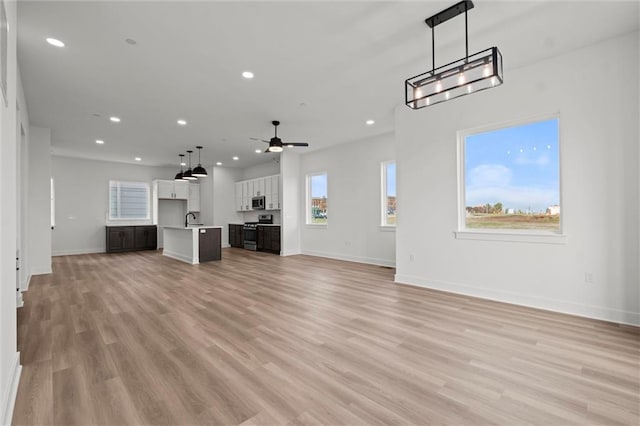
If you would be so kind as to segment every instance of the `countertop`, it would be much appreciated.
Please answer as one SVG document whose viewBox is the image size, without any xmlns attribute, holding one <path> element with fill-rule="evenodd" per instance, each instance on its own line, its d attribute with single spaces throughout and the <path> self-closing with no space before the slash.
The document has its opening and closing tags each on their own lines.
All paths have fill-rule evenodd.
<svg viewBox="0 0 640 426">
<path fill-rule="evenodd" d="M 162 226 L 162 228 L 169 229 L 185 230 L 200 229 L 218 228 L 222 229 L 224 227 L 220 226 L 214 226 L 198 225 L 195 225 L 186 227 L 182 226 Z"/>
<path fill-rule="evenodd" d="M 256 224 L 259 226 L 281 226 L 281 224 Z M 228 223 L 231 225 L 244 225 L 244 223 Z"/>
</svg>

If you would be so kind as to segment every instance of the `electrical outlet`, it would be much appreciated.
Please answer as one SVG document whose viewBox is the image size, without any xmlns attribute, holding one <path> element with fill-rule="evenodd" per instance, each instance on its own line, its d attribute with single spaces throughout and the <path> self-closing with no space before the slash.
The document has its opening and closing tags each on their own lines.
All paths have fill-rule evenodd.
<svg viewBox="0 0 640 426">
<path fill-rule="evenodd" d="M 593 283 L 593 273 L 589 272 L 586 272 L 585 275 L 585 283 Z"/>
</svg>

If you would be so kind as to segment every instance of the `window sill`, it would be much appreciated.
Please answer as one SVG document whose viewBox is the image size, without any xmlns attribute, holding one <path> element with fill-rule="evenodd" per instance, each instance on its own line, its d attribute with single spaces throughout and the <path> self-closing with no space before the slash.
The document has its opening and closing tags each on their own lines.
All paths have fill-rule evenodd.
<svg viewBox="0 0 640 426">
<path fill-rule="evenodd" d="M 325 229 L 329 226 L 326 224 L 308 224 L 308 223 L 304 226 L 308 229 Z"/>
<path fill-rule="evenodd" d="M 540 243 L 543 244 L 567 244 L 568 240 L 567 236 L 563 234 L 547 233 L 533 233 L 498 232 L 496 231 L 491 232 L 475 231 L 454 231 L 455 239 L 472 240 L 497 241 L 506 242 Z"/>
<path fill-rule="evenodd" d="M 386 225 L 380 225 L 379 228 L 380 231 L 385 232 L 396 232 L 396 226 Z"/>
</svg>

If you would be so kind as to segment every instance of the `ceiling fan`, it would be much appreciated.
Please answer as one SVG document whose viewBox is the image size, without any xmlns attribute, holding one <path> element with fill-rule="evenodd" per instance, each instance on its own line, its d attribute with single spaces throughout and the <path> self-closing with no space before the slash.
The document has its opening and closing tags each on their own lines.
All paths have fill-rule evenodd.
<svg viewBox="0 0 640 426">
<path fill-rule="evenodd" d="M 308 147 L 309 145 L 308 143 L 300 142 L 294 142 L 296 143 L 288 142 L 283 142 L 277 135 L 277 126 L 281 123 L 275 120 L 271 122 L 275 128 L 275 136 L 268 141 L 266 140 L 255 138 L 250 138 L 248 139 L 265 142 L 269 144 L 269 147 L 265 151 L 265 153 L 270 152 L 282 152 L 284 147 Z"/>
</svg>

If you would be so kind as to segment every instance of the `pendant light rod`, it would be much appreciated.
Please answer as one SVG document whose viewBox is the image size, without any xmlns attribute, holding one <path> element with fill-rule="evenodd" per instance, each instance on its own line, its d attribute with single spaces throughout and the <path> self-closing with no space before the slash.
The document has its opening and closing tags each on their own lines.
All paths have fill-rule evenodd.
<svg viewBox="0 0 640 426">
<path fill-rule="evenodd" d="M 465 57 L 467 63 L 468 61 L 469 53 L 468 46 L 468 24 L 467 11 L 475 7 L 471 0 L 463 0 L 458 3 L 426 19 L 425 18 L 425 23 L 431 28 L 432 32 L 432 74 L 435 74 L 435 26 L 445 22 L 463 13 L 465 14 L 465 46 L 466 44 Z"/>
<path fill-rule="evenodd" d="M 468 6 L 466 2 L 465 3 L 465 53 L 465 62 L 468 62 L 469 51 L 468 32 L 468 16 L 467 18 L 468 12 Z"/>
</svg>

